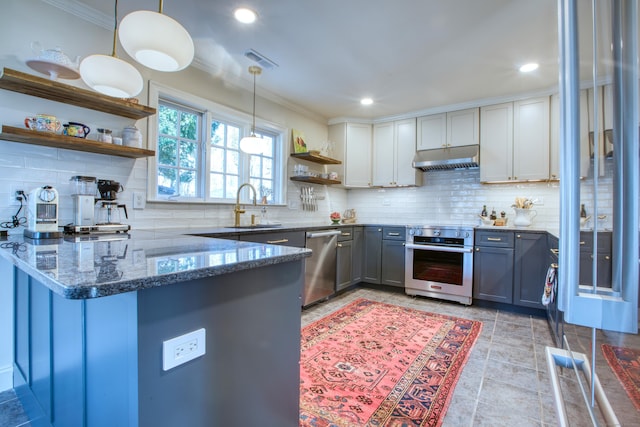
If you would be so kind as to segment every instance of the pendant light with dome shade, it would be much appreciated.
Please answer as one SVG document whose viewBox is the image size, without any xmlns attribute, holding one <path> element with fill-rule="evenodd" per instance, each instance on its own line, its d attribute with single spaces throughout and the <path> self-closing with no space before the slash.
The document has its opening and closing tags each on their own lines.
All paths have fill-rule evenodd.
<svg viewBox="0 0 640 427">
<path fill-rule="evenodd" d="M 113 48 L 111 56 L 100 54 L 96 54 L 88 56 L 81 61 L 79 68 L 80 76 L 85 83 L 94 90 L 98 92 L 109 96 L 121 98 L 128 98 L 133 97 L 139 94 L 143 87 L 143 78 L 137 69 L 127 62 L 116 57 L 117 17 L 118 0 L 115 0 L 115 19 L 113 39 Z"/>
<path fill-rule="evenodd" d="M 163 0 L 159 1 L 159 12 L 140 10 L 129 13 L 122 20 L 119 27 L 119 36 L 121 44 L 127 53 L 139 63 L 147 67 L 158 71 L 169 72 L 179 71 L 189 66 L 193 59 L 195 51 L 193 40 L 187 31 L 182 25 L 172 18 L 163 14 Z"/>
<path fill-rule="evenodd" d="M 262 71 L 262 68 L 258 66 L 249 66 L 249 73 L 253 75 L 253 118 L 251 132 L 251 136 L 243 137 L 240 141 L 240 150 L 249 154 L 261 154 L 264 150 L 264 142 L 262 138 L 255 135 L 255 115 L 256 93 L 256 75 L 260 75 Z"/>
</svg>

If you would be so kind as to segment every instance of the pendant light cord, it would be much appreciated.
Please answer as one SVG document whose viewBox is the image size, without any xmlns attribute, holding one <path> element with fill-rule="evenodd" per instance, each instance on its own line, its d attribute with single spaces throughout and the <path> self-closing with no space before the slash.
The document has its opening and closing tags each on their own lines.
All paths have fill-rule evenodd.
<svg viewBox="0 0 640 427">
<path fill-rule="evenodd" d="M 115 0 L 114 13 L 114 28 L 113 43 L 112 56 L 117 58 L 116 54 L 117 34 L 117 16 L 118 0 Z"/>
<path fill-rule="evenodd" d="M 255 119 L 256 99 L 256 74 L 254 71 L 253 76 L 253 114 L 252 129 L 251 136 L 255 136 Z"/>
</svg>

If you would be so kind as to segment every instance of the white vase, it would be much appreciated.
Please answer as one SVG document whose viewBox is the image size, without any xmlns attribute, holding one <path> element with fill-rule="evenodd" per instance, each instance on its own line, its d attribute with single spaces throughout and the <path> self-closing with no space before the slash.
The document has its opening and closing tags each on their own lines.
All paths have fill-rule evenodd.
<svg viewBox="0 0 640 427">
<path fill-rule="evenodd" d="M 531 225 L 533 219 L 538 213 L 534 210 L 530 209 L 514 208 L 516 216 L 513 222 L 514 226 L 521 226 L 526 227 Z"/>
</svg>

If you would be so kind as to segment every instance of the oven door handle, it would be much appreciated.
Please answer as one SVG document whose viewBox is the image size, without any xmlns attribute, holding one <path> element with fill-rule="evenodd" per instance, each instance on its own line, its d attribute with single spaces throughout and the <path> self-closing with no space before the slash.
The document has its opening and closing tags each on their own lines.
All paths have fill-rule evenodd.
<svg viewBox="0 0 640 427">
<path fill-rule="evenodd" d="M 404 246 L 408 249 L 419 250 L 436 251 L 443 252 L 466 253 L 472 253 L 474 248 L 470 247 L 456 247 L 444 246 L 424 245 L 410 244 L 408 243 Z"/>
</svg>

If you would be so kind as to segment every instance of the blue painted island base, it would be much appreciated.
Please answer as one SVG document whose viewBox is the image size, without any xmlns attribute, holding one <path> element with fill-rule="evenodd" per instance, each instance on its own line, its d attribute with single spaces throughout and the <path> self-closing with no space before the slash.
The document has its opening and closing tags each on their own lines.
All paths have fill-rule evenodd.
<svg viewBox="0 0 640 427">
<path fill-rule="evenodd" d="M 61 297 L 21 270 L 15 269 L 15 321 L 16 353 L 14 375 L 15 390 L 33 426 L 79 427 L 221 426 L 295 427 L 299 424 L 300 295 L 303 283 L 303 259 L 212 277 L 94 299 L 74 300 Z M 206 355 L 166 371 L 162 370 L 162 345 L 164 341 L 201 328 L 206 328 Z"/>
</svg>

